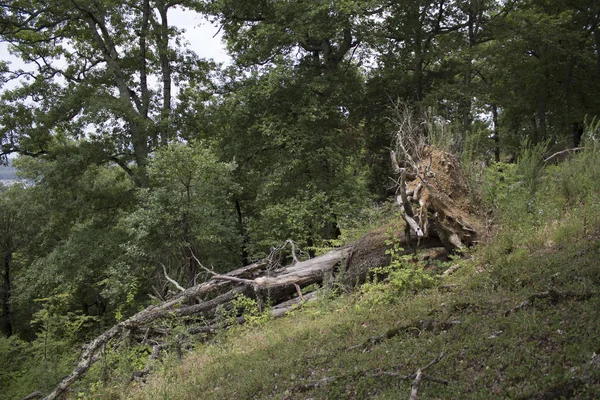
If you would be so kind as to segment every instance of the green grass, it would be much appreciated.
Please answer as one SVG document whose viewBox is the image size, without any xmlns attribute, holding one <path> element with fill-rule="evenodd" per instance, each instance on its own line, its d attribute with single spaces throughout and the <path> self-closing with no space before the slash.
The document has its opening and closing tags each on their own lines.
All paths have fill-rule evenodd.
<svg viewBox="0 0 600 400">
<path fill-rule="evenodd" d="M 600 170 L 600 153 L 596 148 L 561 166 L 547 170 L 534 191 L 514 185 L 501 204 L 496 204 L 501 228 L 490 242 L 475 249 L 461 261 L 460 269 L 431 288 L 397 293 L 385 302 L 368 301 L 369 295 L 357 293 L 320 301 L 281 319 L 269 321 L 258 326 L 238 328 L 218 335 L 213 342 L 197 346 L 180 364 L 168 362 L 144 384 L 133 383 L 108 385 L 90 397 L 112 399 L 394 399 L 410 397 L 410 381 L 380 373 L 389 370 L 404 375 L 412 374 L 444 352 L 446 356 L 426 371 L 429 375 L 446 380 L 447 385 L 431 382 L 420 383 L 419 399 L 585 399 L 600 398 L 600 179 L 595 180 Z M 365 350 L 349 348 L 392 329 L 430 321 L 461 321 L 451 328 L 427 330 L 408 329 Z M 550 291 L 566 294 L 562 296 L 534 298 L 534 294 Z M 532 305 L 517 308 L 519 304 L 529 299 Z"/>
</svg>

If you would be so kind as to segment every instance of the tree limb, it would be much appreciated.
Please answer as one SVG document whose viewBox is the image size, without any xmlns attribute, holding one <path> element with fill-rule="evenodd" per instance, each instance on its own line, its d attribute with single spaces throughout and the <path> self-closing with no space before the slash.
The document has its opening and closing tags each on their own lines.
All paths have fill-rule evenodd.
<svg viewBox="0 0 600 400">
<path fill-rule="evenodd" d="M 563 150 L 555 153 L 548 157 L 543 160 L 545 164 L 551 160 L 555 157 L 556 157 L 565 153 L 577 152 L 578 151 L 584 150 L 584 147 L 575 147 L 577 148 L 572 148 Z"/>
<path fill-rule="evenodd" d="M 160 263 L 163 269 L 164 275 L 167 280 L 168 281 L 172 284 L 181 292 L 185 291 L 185 288 L 184 288 L 176 281 L 168 276 L 165 265 L 161 263 Z"/>
<path fill-rule="evenodd" d="M 412 383 L 411 394 L 409 400 L 417 400 L 419 385 L 421 381 L 425 377 L 423 373 L 426 369 L 430 368 L 432 365 L 436 364 L 444 357 L 445 353 L 443 351 L 439 356 L 424 367 L 417 370 L 415 377 Z"/>
</svg>

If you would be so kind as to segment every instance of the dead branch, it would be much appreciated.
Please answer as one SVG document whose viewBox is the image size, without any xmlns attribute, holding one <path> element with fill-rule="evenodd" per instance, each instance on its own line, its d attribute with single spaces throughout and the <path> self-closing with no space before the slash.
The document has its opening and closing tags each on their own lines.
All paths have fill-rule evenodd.
<svg viewBox="0 0 600 400">
<path fill-rule="evenodd" d="M 299 261 L 296 255 L 295 244 L 291 239 L 289 239 L 285 241 L 287 242 L 285 243 L 289 243 L 291 247 L 291 249 L 293 260 L 296 263 L 300 262 Z"/>
<path fill-rule="evenodd" d="M 417 235 L 419 237 L 424 237 L 423 232 L 421 228 L 414 219 L 414 214 L 406 193 L 405 187 L 406 185 L 406 172 L 404 169 L 401 174 L 400 187 L 399 185 L 401 203 L 399 200 L 399 205 L 403 208 L 404 212 L 402 215 L 403 218 L 410 227 Z"/>
<path fill-rule="evenodd" d="M 460 268 L 460 264 L 455 264 L 446 270 L 442 273 L 442 277 L 445 277 L 451 275 L 455 272 Z"/>
<path fill-rule="evenodd" d="M 417 400 L 418 396 L 418 392 L 420 383 L 424 378 L 423 372 L 427 369 L 431 367 L 432 365 L 436 364 L 444 357 L 445 353 L 443 351 L 439 356 L 424 367 L 417 370 L 415 377 L 412 383 L 411 394 L 409 400 Z"/>
<path fill-rule="evenodd" d="M 164 275 L 168 282 L 169 282 L 172 284 L 181 292 L 185 291 L 185 287 L 184 289 L 178 282 L 168 276 L 165 265 L 161 263 L 161 265 L 163 269 Z"/>
<path fill-rule="evenodd" d="M 392 165 L 393 169 L 396 174 L 400 174 L 401 173 L 403 169 L 401 168 L 400 167 L 397 160 L 397 156 L 395 151 L 391 149 L 390 153 Z"/>
<path fill-rule="evenodd" d="M 153 362 L 157 360 L 160 356 L 160 352 L 165 349 L 168 345 L 164 344 L 157 344 L 153 346 L 153 350 L 150 357 L 143 370 L 137 371 L 133 373 L 131 377 L 131 381 L 140 381 L 145 382 L 145 378 L 150 372 L 151 367 Z"/>
<path fill-rule="evenodd" d="M 421 369 L 418 369 L 418 370 L 414 379 L 411 386 L 411 393 L 409 399 L 410 400 L 417 400 L 419 386 L 422 379 L 423 374 Z"/>
<path fill-rule="evenodd" d="M 298 284 L 294 283 L 295 288 L 297 292 L 298 296 L 302 302 L 303 300 L 304 302 L 303 294 L 302 294 L 300 286 Z"/>
<path fill-rule="evenodd" d="M 43 395 L 40 391 L 36 391 L 28 395 L 21 399 L 22 400 L 31 400 L 39 397 L 43 397 Z"/>
<path fill-rule="evenodd" d="M 270 313 L 273 318 L 278 318 L 283 316 L 287 313 L 296 309 L 300 308 L 305 304 L 317 300 L 317 292 L 312 292 L 307 294 L 303 295 L 303 298 L 295 298 L 279 304 L 271 308 Z"/>
<path fill-rule="evenodd" d="M 245 279 L 239 278 L 234 276 L 226 275 L 219 274 L 210 269 L 206 268 L 195 255 L 191 250 L 191 254 L 194 259 L 203 270 L 211 275 L 213 279 L 219 279 L 239 283 L 251 285 L 257 285 L 256 281 Z"/>
<path fill-rule="evenodd" d="M 543 160 L 545 164 L 546 163 L 547 163 L 554 158 L 561 155 L 566 153 L 571 154 L 571 152 L 575 152 L 584 150 L 584 147 L 575 147 L 577 148 L 572 148 L 563 150 L 555 153 L 548 157 Z"/>
</svg>

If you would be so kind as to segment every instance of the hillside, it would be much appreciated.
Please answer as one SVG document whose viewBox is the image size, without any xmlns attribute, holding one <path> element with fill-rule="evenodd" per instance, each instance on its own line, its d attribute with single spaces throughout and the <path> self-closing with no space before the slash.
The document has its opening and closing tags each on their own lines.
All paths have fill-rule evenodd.
<svg viewBox="0 0 600 400">
<path fill-rule="evenodd" d="M 0 35 L 0 159 L 13 161 L 19 178 L 0 180 L 0 399 L 205 398 L 378 398 L 436 397 L 585 398 L 597 396 L 597 239 L 600 222 L 600 14 L 597 1 L 322 0 L 82 1 L 11 0 L 3 2 Z M 2 169 L 4 178 L 14 178 L 12 169 Z"/>
<path fill-rule="evenodd" d="M 497 165 L 488 170 L 483 191 L 506 191 L 505 196 L 496 196 L 500 224 L 492 239 L 454 260 L 414 262 L 410 256 L 393 257 L 392 267 L 379 270 L 379 278 L 353 293 L 342 293 L 335 288 L 323 289 L 318 300 L 276 321 L 253 310 L 251 302 L 245 304 L 248 325 L 219 332 L 209 343 L 193 345 L 194 349 L 178 363 L 175 349 L 167 349 L 162 360 L 151 365 L 154 372 L 143 380 L 128 381 L 138 353 L 137 365 L 146 364 L 143 348 L 132 352 L 131 364 L 115 364 L 111 380 L 87 390 L 88 398 L 127 399 L 224 399 L 409 398 L 412 389 L 419 398 L 449 398 L 588 399 L 600 397 L 600 324 L 596 315 L 600 305 L 600 154 L 597 147 L 560 166 L 547 168 L 534 192 L 524 185 L 526 175 L 515 166 Z M 420 384 L 414 384 L 416 371 L 428 366 Z M 101 368 L 97 368 L 90 379 L 101 377 Z"/>
</svg>

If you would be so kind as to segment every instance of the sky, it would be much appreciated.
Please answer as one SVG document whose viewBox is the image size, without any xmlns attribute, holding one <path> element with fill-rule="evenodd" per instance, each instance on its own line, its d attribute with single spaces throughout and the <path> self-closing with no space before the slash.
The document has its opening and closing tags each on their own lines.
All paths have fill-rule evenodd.
<svg viewBox="0 0 600 400">
<path fill-rule="evenodd" d="M 189 47 L 197 53 L 200 57 L 213 59 L 217 62 L 229 63 L 231 59 L 227 54 L 219 32 L 219 27 L 213 25 L 201 15 L 192 11 L 175 8 L 169 15 L 170 22 L 177 27 L 187 30 L 184 35 L 189 43 Z"/>
</svg>

